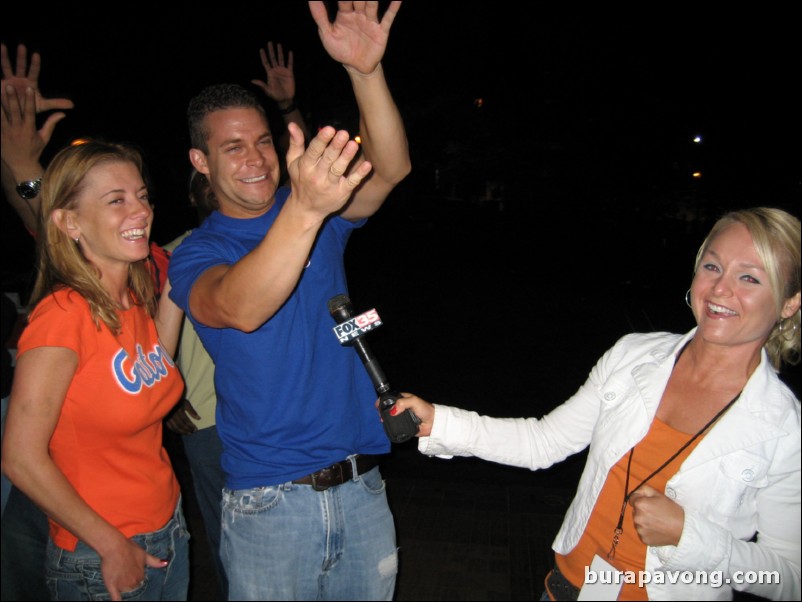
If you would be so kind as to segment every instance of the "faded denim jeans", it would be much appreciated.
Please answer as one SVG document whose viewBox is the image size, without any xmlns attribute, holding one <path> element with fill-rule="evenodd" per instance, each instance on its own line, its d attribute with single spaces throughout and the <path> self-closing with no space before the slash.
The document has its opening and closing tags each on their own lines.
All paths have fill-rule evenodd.
<svg viewBox="0 0 802 602">
<path fill-rule="evenodd" d="M 156 558 L 169 561 L 165 568 L 146 567 L 145 579 L 141 585 L 134 590 L 122 593 L 122 600 L 165 600 L 186 600 L 189 582 L 189 535 L 181 508 L 181 499 L 179 498 L 175 514 L 162 529 L 149 533 L 135 535 L 130 539 Z M 74 552 L 66 551 L 49 540 L 47 547 L 47 558 L 46 579 L 52 600 L 111 600 L 101 574 L 100 556 L 91 548 L 80 540 Z"/>
<path fill-rule="evenodd" d="M 388 507 L 384 484 L 379 469 L 376 467 L 350 481 L 323 491 L 316 491 L 309 485 L 286 483 L 281 485 L 234 491 L 224 489 L 221 555 L 229 581 L 229 600 L 391 600 L 394 592 L 397 569 L 397 553 L 393 519 Z"/>
</svg>

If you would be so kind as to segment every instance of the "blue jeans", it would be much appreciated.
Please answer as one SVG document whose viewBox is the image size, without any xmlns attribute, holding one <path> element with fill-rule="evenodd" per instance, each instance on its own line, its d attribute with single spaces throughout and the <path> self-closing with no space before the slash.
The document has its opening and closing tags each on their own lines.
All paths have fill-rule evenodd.
<svg viewBox="0 0 802 602">
<path fill-rule="evenodd" d="M 234 491 L 224 488 L 221 554 L 229 581 L 229 600 L 391 600 L 394 592 L 397 569 L 397 552 L 393 519 L 388 507 L 383 479 L 377 467 L 350 481 L 323 491 L 316 491 L 309 485 L 286 483 L 281 485 Z"/>
<path fill-rule="evenodd" d="M 45 579 L 46 551 L 49 525 L 46 515 L 18 488 L 12 487 L 6 508 L 2 518 L 2 528 L 0 532 L 0 600 L 37 601 L 49 599 L 49 594 Z"/>
<path fill-rule="evenodd" d="M 211 551 L 213 555 L 222 593 L 226 598 L 227 582 L 219 553 L 220 547 L 221 513 L 222 491 L 225 484 L 225 475 L 221 466 L 222 444 L 217 432 L 216 426 L 211 426 L 182 437 L 183 446 L 190 467 L 195 493 L 202 516 Z"/>
<path fill-rule="evenodd" d="M 169 561 L 165 568 L 146 567 L 144 581 L 139 587 L 129 592 L 122 593 L 122 600 L 186 600 L 189 581 L 189 537 L 179 499 L 174 515 L 163 528 L 153 532 L 133 536 L 131 540 L 156 558 Z M 110 600 L 102 575 L 100 557 L 92 548 L 80 541 L 73 553 L 62 549 L 49 540 L 47 547 L 47 561 L 46 578 L 51 600 Z"/>
</svg>

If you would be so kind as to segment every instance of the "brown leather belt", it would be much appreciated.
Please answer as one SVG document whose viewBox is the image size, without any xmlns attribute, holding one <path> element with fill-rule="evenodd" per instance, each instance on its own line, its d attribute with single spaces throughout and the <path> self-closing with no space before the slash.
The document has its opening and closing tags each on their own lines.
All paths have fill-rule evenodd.
<svg viewBox="0 0 802 602">
<path fill-rule="evenodd" d="M 302 484 L 311 485 L 314 490 L 319 491 L 324 491 L 331 487 L 339 485 L 351 480 L 356 476 L 353 472 L 351 460 L 346 459 L 330 466 L 319 470 L 311 474 L 292 481 L 295 484 Z M 367 455 L 356 455 L 355 460 L 357 475 L 366 473 L 379 464 L 378 456 Z"/>
</svg>

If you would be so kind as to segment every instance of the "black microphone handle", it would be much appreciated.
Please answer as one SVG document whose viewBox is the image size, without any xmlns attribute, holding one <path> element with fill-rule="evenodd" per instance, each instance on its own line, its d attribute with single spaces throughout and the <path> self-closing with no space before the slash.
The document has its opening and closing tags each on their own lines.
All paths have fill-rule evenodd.
<svg viewBox="0 0 802 602">
<path fill-rule="evenodd" d="M 397 399 L 401 397 L 398 392 L 393 391 L 377 360 L 361 335 L 352 342 L 357 353 L 363 363 L 376 390 L 380 394 L 379 407 L 385 432 L 390 440 L 394 443 L 402 443 L 412 438 L 418 433 L 420 421 L 416 415 L 409 409 L 400 414 L 392 415 L 391 411 L 395 405 Z"/>
<path fill-rule="evenodd" d="M 382 394 L 390 389 L 390 385 L 378 361 L 372 353 L 369 346 L 361 335 L 352 342 L 357 353 L 362 361 L 375 388 L 378 394 Z"/>
<path fill-rule="evenodd" d="M 388 391 L 380 395 L 379 407 L 381 412 L 383 426 L 388 437 L 393 443 L 402 443 L 418 435 L 420 420 L 409 408 L 402 413 L 393 415 L 391 412 L 395 406 L 397 399 L 401 398 L 400 393 L 393 391 Z"/>
</svg>

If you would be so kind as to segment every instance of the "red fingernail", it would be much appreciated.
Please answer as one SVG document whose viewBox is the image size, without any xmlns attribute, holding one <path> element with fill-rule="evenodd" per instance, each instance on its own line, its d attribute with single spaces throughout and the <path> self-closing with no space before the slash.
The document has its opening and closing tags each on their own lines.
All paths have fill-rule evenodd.
<svg viewBox="0 0 802 602">
<path fill-rule="evenodd" d="M 397 414 L 398 410 L 397 406 L 393 406 L 390 411 L 390 415 L 394 416 Z"/>
</svg>

